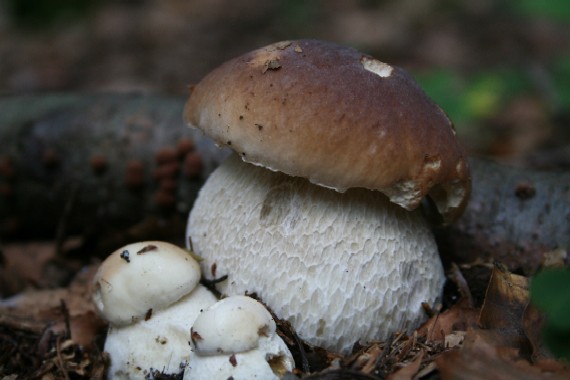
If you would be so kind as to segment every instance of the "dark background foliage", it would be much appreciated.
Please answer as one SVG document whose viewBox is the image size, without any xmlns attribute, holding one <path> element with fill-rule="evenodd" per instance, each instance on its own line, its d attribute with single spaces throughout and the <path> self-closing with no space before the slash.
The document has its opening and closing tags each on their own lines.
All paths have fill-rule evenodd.
<svg viewBox="0 0 570 380">
<path fill-rule="evenodd" d="M 5 0 L 0 5 L 0 94 L 54 91 L 140 91 L 165 94 L 185 94 L 187 85 L 197 82 L 208 71 L 225 60 L 244 52 L 279 40 L 301 38 L 326 39 L 353 46 L 391 64 L 402 66 L 411 72 L 428 92 L 454 120 L 460 136 L 471 153 L 489 155 L 506 162 L 544 168 L 567 168 L 570 160 L 570 133 L 567 125 L 570 118 L 570 3 L 565 0 L 483 0 L 475 2 L 466 0 L 339 1 L 259 0 L 230 1 L 222 0 L 121 1 L 67 0 Z"/>
</svg>

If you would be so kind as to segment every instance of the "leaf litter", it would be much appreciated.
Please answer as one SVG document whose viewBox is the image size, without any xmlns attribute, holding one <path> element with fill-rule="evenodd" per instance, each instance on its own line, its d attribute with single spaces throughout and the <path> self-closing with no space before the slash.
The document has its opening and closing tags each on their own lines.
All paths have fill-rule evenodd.
<svg viewBox="0 0 570 380">
<path fill-rule="evenodd" d="M 297 336 L 291 325 L 275 316 L 278 332 L 293 353 L 297 367 L 293 373 L 286 376 L 287 380 L 299 378 L 327 380 L 338 379 L 386 379 L 390 380 L 425 379 L 559 379 L 570 378 L 570 369 L 566 363 L 555 359 L 544 346 L 540 335 L 545 317 L 530 303 L 528 278 L 512 273 L 497 263 L 492 270 L 482 305 L 475 306 L 468 282 L 464 279 L 459 267 L 452 265 L 448 273 L 449 285 L 445 293 L 453 293 L 452 302 L 434 310 L 425 309 L 431 317 L 412 333 L 398 332 L 385 341 L 370 342 L 365 345 L 355 344 L 352 354 L 343 356 L 307 344 Z M 103 351 L 103 346 L 107 325 L 95 312 L 90 300 L 90 285 L 97 263 L 79 271 L 68 286 L 27 290 L 0 301 L 0 379 L 104 379 L 109 359 Z M 155 372 L 153 377 L 166 379 L 181 378 L 181 374 L 169 375 Z M 27 265 L 40 265 L 48 262 L 43 254 L 35 256 L 38 261 Z M 37 273 L 33 281 L 39 281 Z"/>
</svg>

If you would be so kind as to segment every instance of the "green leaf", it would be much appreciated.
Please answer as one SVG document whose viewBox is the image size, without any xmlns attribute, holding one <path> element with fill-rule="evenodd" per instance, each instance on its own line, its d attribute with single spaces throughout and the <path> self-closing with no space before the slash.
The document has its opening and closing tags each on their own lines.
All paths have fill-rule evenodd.
<svg viewBox="0 0 570 380">
<path fill-rule="evenodd" d="M 570 332 L 570 271 L 567 267 L 566 269 L 550 270 L 546 270 L 539 273 L 531 280 L 531 300 L 538 308 L 546 314 L 549 327 L 563 331 Z"/>
<path fill-rule="evenodd" d="M 456 125 L 461 125 L 466 123 L 473 117 L 469 113 L 463 101 L 465 86 L 464 80 L 454 72 L 445 70 L 436 70 L 414 75 L 424 90 L 449 116 Z"/>
<path fill-rule="evenodd" d="M 533 85 L 527 73 L 519 69 L 507 67 L 499 67 L 484 70 L 464 76 L 454 72 L 440 69 L 414 75 L 424 90 L 449 116 L 459 130 L 474 123 L 492 116 L 501 110 L 508 101 L 522 93 L 533 91 Z"/>
<path fill-rule="evenodd" d="M 561 330 L 557 329 L 550 325 L 546 325 L 542 333 L 542 337 L 544 342 L 550 351 L 555 355 L 560 358 L 570 361 L 570 330 Z"/>
<path fill-rule="evenodd" d="M 521 13 L 530 17 L 535 17 L 538 15 L 546 17 L 561 22 L 570 23 L 570 1 L 566 0 L 518 0 L 513 3 L 513 7 Z"/>
<path fill-rule="evenodd" d="M 568 109 L 570 106 L 570 86 L 566 85 L 570 82 L 570 53 L 557 58 L 551 65 L 550 70 L 552 77 L 552 83 L 555 93 L 556 99 L 559 103 L 558 106 L 562 109 Z"/>
</svg>

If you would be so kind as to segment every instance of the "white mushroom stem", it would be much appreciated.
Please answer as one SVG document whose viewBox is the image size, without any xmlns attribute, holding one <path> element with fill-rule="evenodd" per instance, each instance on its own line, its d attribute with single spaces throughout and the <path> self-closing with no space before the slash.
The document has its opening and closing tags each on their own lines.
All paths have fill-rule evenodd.
<svg viewBox="0 0 570 380">
<path fill-rule="evenodd" d="M 434 239 L 419 211 L 409 212 L 391 203 L 381 193 L 360 189 L 352 189 L 342 194 L 310 183 L 306 180 L 289 176 L 245 163 L 234 156 L 220 166 L 210 177 L 202 189 L 190 215 L 187 235 L 192 238 L 196 252 L 204 258 L 202 265 L 206 277 L 212 278 L 227 274 L 228 280 L 220 284 L 221 291 L 229 295 L 255 292 L 281 318 L 290 321 L 301 337 L 311 343 L 334 351 L 349 352 L 355 342 L 385 338 L 394 331 L 412 329 L 425 319 L 422 302 L 433 305 L 440 296 L 444 280 L 444 275 Z"/>
<path fill-rule="evenodd" d="M 209 291 L 199 284 L 196 289 L 166 309 L 152 314 L 148 320 L 142 320 L 126 326 L 110 326 L 103 350 L 109 354 L 111 363 L 108 372 L 109 379 L 143 379 L 154 371 L 158 371 L 167 374 L 176 374 L 182 372 L 190 360 L 189 340 L 188 333 L 195 319 L 202 311 L 216 302 L 215 296 Z"/>
<path fill-rule="evenodd" d="M 270 314 L 261 303 L 247 296 L 235 296 L 222 299 L 198 316 L 191 330 L 191 339 L 193 351 L 183 380 L 206 379 L 221 379 L 248 380 L 256 378 L 269 380 L 282 378 L 286 373 L 292 371 L 294 367 L 292 355 L 283 341 L 276 333 L 276 326 Z"/>
</svg>

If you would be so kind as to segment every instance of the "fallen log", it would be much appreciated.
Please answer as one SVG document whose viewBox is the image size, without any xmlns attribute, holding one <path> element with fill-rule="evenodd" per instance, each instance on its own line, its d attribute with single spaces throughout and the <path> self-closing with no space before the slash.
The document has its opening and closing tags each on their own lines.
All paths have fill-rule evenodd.
<svg viewBox="0 0 570 380">
<path fill-rule="evenodd" d="M 472 178 L 472 194 L 468 205 L 464 213 L 454 224 L 436 231 L 441 254 L 445 259 L 458 263 L 491 262 L 495 261 L 501 263 L 514 272 L 526 275 L 531 275 L 549 260 L 559 260 L 568 265 L 568 253 L 570 249 L 570 172 L 537 171 L 498 164 L 488 160 L 477 158 L 470 158 Z"/>
<path fill-rule="evenodd" d="M 223 157 L 223 153 L 199 133 L 185 127 L 182 118 L 184 99 L 136 94 L 95 94 L 91 95 L 55 94 L 6 97 L 0 98 L 0 236 L 4 238 L 51 238 L 65 229 L 66 234 L 79 234 L 108 227 L 123 229 L 138 223 L 150 215 L 168 218 L 175 214 L 186 215 L 204 179 Z"/>
<path fill-rule="evenodd" d="M 0 97 L 0 239 L 51 238 L 74 234 L 101 236 L 113 231 L 137 228 L 145 233 L 144 220 L 165 226 L 174 235 L 183 236 L 185 218 L 205 178 L 227 154 L 198 132 L 185 127 L 182 117 L 184 99 L 136 94 L 55 94 Z M 447 262 L 468 263 L 479 261 L 500 261 L 512 271 L 533 274 L 553 250 L 558 249 L 567 265 L 570 245 L 570 172 L 541 172 L 501 165 L 480 158 L 470 158 L 473 188 L 469 204 L 463 216 L 453 225 L 435 230 L 443 257 Z M 173 225 L 166 223 L 174 218 L 179 221 Z"/>
</svg>

